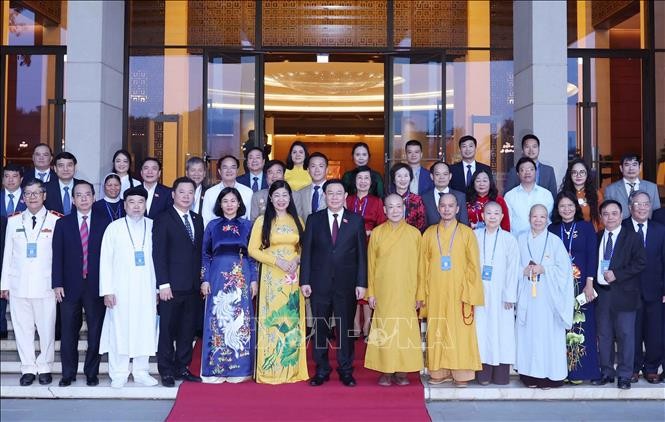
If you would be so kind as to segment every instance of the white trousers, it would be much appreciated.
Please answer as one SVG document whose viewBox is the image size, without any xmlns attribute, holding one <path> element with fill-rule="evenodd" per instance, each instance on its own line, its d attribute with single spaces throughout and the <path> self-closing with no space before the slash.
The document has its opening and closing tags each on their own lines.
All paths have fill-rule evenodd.
<svg viewBox="0 0 665 422">
<path fill-rule="evenodd" d="M 117 354 L 114 350 L 110 350 L 108 354 L 109 370 L 109 375 L 112 381 L 120 380 L 126 382 L 130 372 L 130 359 L 129 355 Z M 135 376 L 140 375 L 149 375 L 149 356 L 137 356 L 132 359 L 131 373 Z"/>
<path fill-rule="evenodd" d="M 55 343 L 56 302 L 55 297 L 33 299 L 11 296 L 11 300 L 9 301 L 13 327 L 19 356 L 21 363 L 21 374 L 29 373 L 34 374 L 51 373 L 54 360 Z M 39 335 L 40 354 L 36 357 L 35 346 L 35 326 Z"/>
</svg>

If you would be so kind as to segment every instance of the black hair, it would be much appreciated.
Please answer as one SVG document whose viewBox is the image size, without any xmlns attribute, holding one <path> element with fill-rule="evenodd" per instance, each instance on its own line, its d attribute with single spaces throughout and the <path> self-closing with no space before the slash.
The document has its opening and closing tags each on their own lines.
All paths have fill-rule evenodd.
<svg viewBox="0 0 665 422">
<path fill-rule="evenodd" d="M 223 216 L 223 210 L 221 206 L 222 199 L 228 194 L 230 193 L 234 195 L 238 201 L 239 207 L 236 214 L 236 218 L 245 215 L 246 211 L 246 207 L 243 201 L 240 192 L 236 188 L 232 187 L 225 187 L 218 195 L 215 201 L 214 211 L 213 211 L 216 216 L 221 217 Z"/>
<path fill-rule="evenodd" d="M 488 195 L 489 200 L 496 201 L 498 194 L 498 189 L 494 180 L 490 172 L 482 168 L 480 168 L 475 171 L 473 175 L 470 183 L 466 191 L 466 201 L 471 204 L 474 204 L 478 198 L 478 193 L 475 189 L 475 182 L 477 178 L 480 174 L 486 174 L 488 177 L 490 185 Z"/>
<path fill-rule="evenodd" d="M 591 221 L 596 224 L 600 222 L 598 203 L 598 193 L 595 186 L 595 180 L 590 168 L 584 160 L 578 157 L 570 161 L 560 187 L 560 191 L 568 191 L 576 195 L 576 189 L 572 179 L 572 169 L 577 164 L 582 164 L 586 172 L 587 176 L 584 186 L 584 194 L 590 210 Z"/>
<path fill-rule="evenodd" d="M 347 188 L 342 179 L 337 178 L 333 178 L 328 180 L 323 184 L 322 189 L 325 194 L 327 187 L 334 184 L 338 184 L 342 185 L 343 188 L 345 193 L 348 193 Z"/>
<path fill-rule="evenodd" d="M 458 147 L 461 147 L 461 144 L 469 140 L 473 141 L 475 147 L 476 145 L 477 147 L 477 142 L 476 138 L 470 135 L 465 135 L 458 139 Z"/>
<path fill-rule="evenodd" d="M 353 192 L 357 192 L 356 181 L 357 175 L 362 172 L 368 172 L 370 175 L 370 186 L 367 192 L 371 192 L 376 189 L 375 188 L 376 183 L 375 182 L 374 178 L 372 176 L 372 171 L 370 167 L 366 165 L 362 166 L 360 166 L 352 170 L 352 179 L 354 187 Z"/>
<path fill-rule="evenodd" d="M 294 147 L 299 146 L 303 148 L 304 152 L 304 156 L 303 169 L 307 169 L 309 161 L 309 155 L 308 150 L 306 144 L 301 141 L 297 140 L 291 144 L 286 161 L 286 168 L 290 170 L 294 168 L 294 163 L 291 156 Z M 327 158 L 326 161 L 327 163 Z"/>
<path fill-rule="evenodd" d="M 85 185 L 89 186 L 93 195 L 95 195 L 95 191 L 94 187 L 91 183 L 86 180 L 78 180 L 74 185 L 72 189 L 72 194 L 74 194 L 76 190 L 76 187 L 80 185 Z"/>
<path fill-rule="evenodd" d="M 57 164 L 57 161 L 63 159 L 72 160 L 76 166 L 77 160 L 75 156 L 71 153 L 66 151 L 62 151 L 56 155 L 53 161 L 53 163 Z"/>
<path fill-rule="evenodd" d="M 641 158 L 639 154 L 635 153 L 627 153 L 622 155 L 620 161 L 620 165 L 623 166 L 627 160 L 628 161 L 634 160 L 641 164 Z"/>
<path fill-rule="evenodd" d="M 20 177 L 24 177 L 24 168 L 16 163 L 8 162 L 2 169 L 3 174 L 7 171 L 15 172 L 19 172 Z"/>
<path fill-rule="evenodd" d="M 540 147 L 540 141 L 538 137 L 536 135 L 532 134 L 527 134 L 522 137 L 521 144 L 522 148 L 524 148 L 524 146 L 525 142 L 531 139 L 535 140 L 536 141 L 538 146 Z"/>
<path fill-rule="evenodd" d="M 197 164 L 201 164 L 204 166 L 204 170 L 206 166 L 206 162 L 200 157 L 196 156 L 192 156 L 186 160 L 185 166 L 185 170 L 187 171 L 191 165 Z"/>
<path fill-rule="evenodd" d="M 613 204 L 618 206 L 621 213 L 623 211 L 621 203 L 613 199 L 608 199 L 606 200 L 605 200 L 601 203 L 599 208 L 601 213 L 606 207 Z"/>
<path fill-rule="evenodd" d="M 451 172 L 450 165 L 443 161 L 439 160 L 437 160 L 431 165 L 429 169 L 430 173 L 433 173 L 436 166 L 441 164 L 445 165 L 449 172 Z"/>
<path fill-rule="evenodd" d="M 264 164 L 263 171 L 267 173 L 267 170 L 276 165 L 277 165 L 281 167 L 283 172 L 285 172 L 286 168 L 286 166 L 284 162 L 280 160 L 269 160 Z"/>
<path fill-rule="evenodd" d="M 365 148 L 368 154 L 368 158 L 371 158 L 371 154 L 370 149 L 367 143 L 363 142 L 358 142 L 354 144 L 352 148 L 352 157 L 357 148 L 361 147 Z"/>
<path fill-rule="evenodd" d="M 281 180 L 277 180 L 272 183 L 268 191 L 269 199 L 267 202 L 264 217 L 261 236 L 262 242 L 261 249 L 266 249 L 270 247 L 270 240 L 272 224 L 275 219 L 277 214 L 271 199 L 274 192 L 278 189 L 283 188 L 288 191 L 290 197 L 288 207 L 287 205 L 286 213 L 292 217 L 297 227 L 299 236 L 298 244 L 301 244 L 303 236 L 303 228 L 297 213 L 293 198 L 292 190 L 288 182 Z"/>
<path fill-rule="evenodd" d="M 126 202 L 128 197 L 131 196 L 140 196 L 147 200 L 148 196 L 148 192 L 147 191 L 142 185 L 140 185 L 133 187 L 129 188 L 124 192 L 123 196 L 123 200 Z"/>
<path fill-rule="evenodd" d="M 147 157 L 142 160 L 141 165 L 140 167 L 143 168 L 143 167 L 147 162 L 152 161 L 157 163 L 158 164 L 158 168 L 161 172 L 162 168 L 162 163 L 155 157 Z"/>
<path fill-rule="evenodd" d="M 392 193 L 396 192 L 395 177 L 396 173 L 400 170 L 405 168 L 407 170 L 411 181 L 413 180 L 413 172 L 411 168 L 408 164 L 404 163 L 395 163 L 391 168 L 389 173 L 390 175 L 391 186 L 389 192 Z"/>
<path fill-rule="evenodd" d="M 410 146 L 418 146 L 421 151 L 421 153 L 423 149 L 422 144 L 420 141 L 411 139 L 413 140 L 409 140 L 405 145 L 405 151 Z"/>
<path fill-rule="evenodd" d="M 174 192 L 180 184 L 188 184 L 186 183 L 192 184 L 195 190 L 196 188 L 196 183 L 190 178 L 185 176 L 183 177 L 179 177 L 173 182 L 172 189 Z"/>
<path fill-rule="evenodd" d="M 526 163 L 531 163 L 533 166 L 535 171 L 536 167 L 536 164 L 534 160 L 528 157 L 523 156 L 523 157 L 520 158 L 515 166 L 516 172 L 519 173 L 519 170 L 522 165 Z"/>
<path fill-rule="evenodd" d="M 129 166 L 127 171 L 130 187 L 134 187 L 134 181 L 132 175 L 132 159 L 131 155 L 128 150 L 123 149 L 119 149 L 113 154 L 112 163 L 112 173 L 116 173 L 117 171 L 115 167 L 115 160 L 118 155 L 123 155 L 127 157 Z"/>
<path fill-rule="evenodd" d="M 34 155 L 34 151 L 39 147 L 46 147 L 48 150 L 51 156 L 53 156 L 53 151 L 50 145 L 42 142 L 43 143 L 39 143 L 33 147 L 33 153 Z"/>
<path fill-rule="evenodd" d="M 225 155 L 219 159 L 216 164 L 216 169 L 219 174 L 222 164 L 222 162 L 228 159 L 232 159 L 235 163 L 238 168 L 239 168 L 240 164 L 239 160 L 234 156 L 232 155 Z"/>
<path fill-rule="evenodd" d="M 258 151 L 261 153 L 261 157 L 264 159 L 266 158 L 264 150 L 261 147 L 254 145 L 247 149 L 244 155 L 245 155 L 246 158 L 248 156 L 250 152 L 254 151 Z"/>
<path fill-rule="evenodd" d="M 574 204 L 575 208 L 575 214 L 573 218 L 574 221 L 581 221 L 584 219 L 582 211 L 580 206 L 574 193 L 569 191 L 562 191 L 557 194 L 555 199 L 554 204 L 551 215 L 551 220 L 552 224 L 563 223 L 562 216 L 559 214 L 558 209 L 559 202 L 564 199 L 568 199 Z"/>
<path fill-rule="evenodd" d="M 313 152 L 308 158 L 307 160 L 308 166 L 311 159 L 318 157 L 324 159 L 326 166 L 328 166 L 328 159 L 326 155 L 320 152 Z"/>
<path fill-rule="evenodd" d="M 26 184 L 25 182 L 24 188 L 31 186 L 39 186 L 40 189 L 42 193 L 46 191 L 46 185 L 41 180 L 36 178 L 31 178 Z"/>
</svg>

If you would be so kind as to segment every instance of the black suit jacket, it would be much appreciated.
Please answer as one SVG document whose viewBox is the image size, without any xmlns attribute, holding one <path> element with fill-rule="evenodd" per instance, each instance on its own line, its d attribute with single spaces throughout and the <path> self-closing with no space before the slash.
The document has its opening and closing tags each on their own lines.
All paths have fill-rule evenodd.
<svg viewBox="0 0 665 422">
<path fill-rule="evenodd" d="M 652 219 L 660 223 L 661 224 L 665 225 L 665 207 L 661 207 L 660 209 L 654 210 L 652 215 Z"/>
<path fill-rule="evenodd" d="M 439 223 L 441 219 L 438 209 L 438 204 L 435 200 L 433 190 L 431 189 L 421 195 L 420 195 L 425 206 L 427 227 L 428 226 Z M 469 224 L 468 214 L 466 206 L 466 196 L 461 192 L 450 189 L 449 192 L 453 194 L 457 199 L 459 210 L 456 217 L 459 222 L 468 226 Z"/>
<path fill-rule="evenodd" d="M 53 178 L 47 183 L 45 185 L 47 196 L 44 205 L 48 210 L 55 211 L 61 214 L 64 214 L 64 210 L 61 193 L 60 192 L 60 185 L 57 176 Z M 71 211 L 73 214 L 76 209 L 73 202 L 73 192 L 70 191 L 71 203 Z M 73 186 L 81 182 L 79 179 L 73 178 Z"/>
<path fill-rule="evenodd" d="M 8 216 L 5 201 L 5 190 L 0 188 L 0 216 L 6 217 Z M 14 213 L 24 211 L 27 207 L 25 203 L 24 199 L 22 196 L 14 198 L 15 204 Z M 1 241 L 4 242 L 4 237 Z"/>
<path fill-rule="evenodd" d="M 646 252 L 646 269 L 641 273 L 640 282 L 640 289 L 643 300 L 651 302 L 656 301 L 660 302 L 665 294 L 665 227 L 659 223 L 649 219 L 647 228 L 645 252 Z M 622 226 L 628 230 L 634 230 L 634 226 L 630 217 L 623 221 Z"/>
<path fill-rule="evenodd" d="M 466 182 L 466 174 L 463 161 L 453 164 L 450 166 L 452 177 L 450 182 L 449 187 L 460 192 L 466 193 L 467 189 L 465 182 Z M 490 167 L 487 165 L 476 161 L 476 171 L 483 169 L 489 173 L 493 180 L 493 174 Z"/>
<path fill-rule="evenodd" d="M 86 284 L 90 287 L 88 291 L 93 297 L 99 297 L 99 270 L 101 246 L 103 235 L 109 221 L 93 209 L 90 214 L 88 245 L 88 275 L 86 280 L 82 279 L 83 254 L 78 221 L 78 213 L 74 211 L 68 215 L 61 218 L 57 221 L 54 230 L 52 244 L 53 251 L 52 264 L 52 288 L 63 287 L 66 301 L 76 300 L 80 298 Z"/>
<path fill-rule="evenodd" d="M 40 180 L 38 176 L 35 168 L 30 168 L 25 171 L 23 176 L 23 180 L 21 185 L 22 189 L 28 182 L 29 181 L 33 179 L 37 179 Z M 49 183 L 53 181 L 57 181 L 58 177 L 54 170 L 50 169 L 49 172 L 49 178 L 47 183 Z"/>
<path fill-rule="evenodd" d="M 352 213 L 345 209 L 339 223 L 340 227 L 335 245 L 332 242 L 331 230 L 328 220 L 328 210 L 324 209 L 310 215 L 307 220 L 302 250 L 300 273 L 300 285 L 310 285 L 312 290 L 312 300 L 323 299 L 330 299 L 334 297 L 355 298 L 355 287 L 367 287 L 367 249 L 364 222 L 361 216 Z"/>
<path fill-rule="evenodd" d="M 614 311 L 633 311 L 638 309 L 640 305 L 640 289 L 641 273 L 646 267 L 646 255 L 642 240 L 633 229 L 622 228 L 614 244 L 613 255 L 610 261 L 609 269 L 613 271 L 616 280 L 607 286 L 599 285 L 596 280 L 595 285 L 599 301 L 610 300 L 610 309 Z M 598 246 L 600 249 L 604 231 L 602 229 L 598 234 Z"/>
<path fill-rule="evenodd" d="M 173 294 L 189 294 L 199 290 L 200 284 L 203 232 L 203 220 L 200 215 L 190 211 L 190 222 L 194 231 L 195 241 L 193 243 L 186 230 L 183 220 L 172 205 L 158 216 L 153 223 L 153 260 L 155 269 L 157 288 L 163 284 L 169 283 Z"/>
<path fill-rule="evenodd" d="M 242 184 L 250 188 L 251 190 L 252 186 L 251 173 L 247 172 L 242 175 L 237 177 L 236 180 L 237 182 Z M 261 185 L 259 186 L 259 190 L 266 189 L 268 188 L 266 175 L 264 171 L 262 178 L 261 179 Z"/>
<path fill-rule="evenodd" d="M 152 201 L 150 209 L 146 209 L 146 216 L 154 220 L 160 214 L 168 208 L 172 207 L 173 203 L 172 193 L 171 189 L 159 183 L 155 186 L 155 190 Z"/>
</svg>

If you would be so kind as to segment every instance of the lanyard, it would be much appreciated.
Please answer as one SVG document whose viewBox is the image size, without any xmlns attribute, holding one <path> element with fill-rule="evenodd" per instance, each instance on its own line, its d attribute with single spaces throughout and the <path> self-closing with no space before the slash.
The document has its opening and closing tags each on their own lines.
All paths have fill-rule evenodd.
<svg viewBox="0 0 665 422">
<path fill-rule="evenodd" d="M 575 232 L 576 224 L 577 223 L 573 223 L 572 227 L 571 227 L 568 245 L 567 249 L 570 256 L 572 256 L 572 252 L 573 234 Z M 564 239 L 564 224 L 562 221 L 560 231 L 561 235 L 560 236 L 563 241 Z"/>
<path fill-rule="evenodd" d="M 365 215 L 365 213 L 368 202 L 368 197 L 370 195 L 365 196 L 364 201 L 359 199 L 356 195 L 356 197 L 354 201 L 354 213 L 358 214 L 358 205 L 360 205 L 360 214 L 363 218 Z"/>
<path fill-rule="evenodd" d="M 124 218 L 124 219 L 133 249 L 136 250 L 130 229 L 127 222 L 127 217 Z M 142 243 L 141 248 L 141 252 L 144 248 L 146 235 L 146 223 L 145 218 L 143 219 L 144 225 L 144 230 Z"/>
<path fill-rule="evenodd" d="M 493 259 L 494 259 L 497 242 L 501 229 L 500 226 L 497 230 L 495 239 L 493 247 L 491 260 L 489 265 L 493 265 Z M 483 235 L 483 263 L 485 263 L 486 251 L 485 253 L 486 241 L 485 242 L 486 237 L 487 229 L 485 229 Z"/>
<path fill-rule="evenodd" d="M 547 247 L 547 243 L 549 235 L 549 231 L 547 231 L 545 242 L 541 256 L 540 261 L 538 264 L 542 264 L 543 258 L 544 260 L 545 251 Z M 527 246 L 530 257 L 533 262 L 533 256 L 530 247 L 529 242 L 527 237 Z"/>
<path fill-rule="evenodd" d="M 48 214 L 48 210 L 44 216 L 43 220 L 42 221 L 36 237 L 33 243 L 37 242 L 42 231 L 42 229 L 45 223 Z M 21 220 L 24 235 L 27 243 L 30 243 L 27 236 L 27 232 L 25 228 L 25 226 L 23 222 L 23 217 Z"/>
<path fill-rule="evenodd" d="M 121 208 L 118 201 L 117 211 L 112 211 L 112 208 L 107 201 L 104 201 L 107 211 L 107 212 L 110 217 L 112 221 L 114 221 L 120 218 L 122 213 Z"/>
<path fill-rule="evenodd" d="M 459 223 L 460 222 L 456 222 L 456 225 L 451 237 L 449 245 L 448 254 L 447 256 L 450 256 L 452 249 L 453 243 Z M 439 232 L 439 228 L 440 224 L 437 224 L 437 230 L 436 228 L 437 234 L 437 240 L 440 256 L 443 256 L 440 240 Z"/>
</svg>

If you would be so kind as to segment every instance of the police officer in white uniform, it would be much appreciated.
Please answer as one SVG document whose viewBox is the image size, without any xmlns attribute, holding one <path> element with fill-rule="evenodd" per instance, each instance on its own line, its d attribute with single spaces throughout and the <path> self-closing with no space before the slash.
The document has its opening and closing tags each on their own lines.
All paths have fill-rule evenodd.
<svg viewBox="0 0 665 422">
<path fill-rule="evenodd" d="M 56 300 L 51 285 L 52 243 L 53 230 L 60 215 L 45 208 L 44 203 L 46 196 L 45 188 L 42 182 L 36 179 L 28 182 L 24 187 L 23 194 L 27 209 L 8 218 L 3 259 L 2 275 L 0 279 L 0 295 L 4 298 L 11 296 L 10 308 L 18 352 L 21 362 L 21 372 L 20 385 L 25 386 L 31 385 L 39 373 L 39 383 L 43 385 L 52 383 L 51 369 L 54 361 L 55 339 Z M 36 358 L 34 343 L 36 326 L 39 337 L 41 354 Z"/>
</svg>

